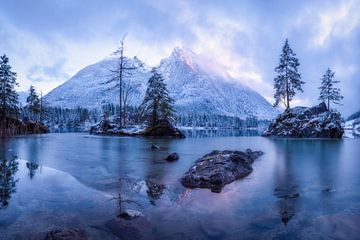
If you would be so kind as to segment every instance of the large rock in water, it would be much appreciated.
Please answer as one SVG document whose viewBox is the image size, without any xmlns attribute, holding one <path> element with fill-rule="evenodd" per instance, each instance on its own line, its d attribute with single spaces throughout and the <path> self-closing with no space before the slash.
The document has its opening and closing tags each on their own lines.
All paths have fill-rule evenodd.
<svg viewBox="0 0 360 240">
<path fill-rule="evenodd" d="M 298 138 L 341 138 L 344 132 L 342 125 L 343 121 L 340 114 L 335 112 L 328 111 L 327 107 L 325 103 L 322 103 L 316 106 L 310 108 L 304 107 L 297 107 L 287 110 L 282 114 L 280 114 L 272 124 L 264 131 L 263 136 L 295 137 Z"/>
<path fill-rule="evenodd" d="M 160 137 L 179 138 L 185 138 L 185 135 L 177 128 L 173 126 L 170 122 L 166 120 L 162 120 L 154 127 L 150 127 L 144 131 L 141 135 L 151 137 Z"/>
<path fill-rule="evenodd" d="M 190 188 L 209 188 L 213 192 L 220 192 L 224 186 L 238 179 L 243 178 L 250 174 L 253 170 L 251 164 L 264 153 L 260 151 L 252 151 L 248 148 L 245 152 L 237 151 L 214 151 L 199 158 L 191 168 L 184 175 L 181 179 L 183 186 Z"/>
</svg>

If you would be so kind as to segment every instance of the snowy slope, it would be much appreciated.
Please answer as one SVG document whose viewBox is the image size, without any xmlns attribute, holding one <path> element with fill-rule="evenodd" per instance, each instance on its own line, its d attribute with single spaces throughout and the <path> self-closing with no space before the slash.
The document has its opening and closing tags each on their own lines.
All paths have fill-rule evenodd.
<svg viewBox="0 0 360 240">
<path fill-rule="evenodd" d="M 79 106 L 83 107 L 92 108 L 101 107 L 101 105 L 108 103 L 119 104 L 119 91 L 113 86 L 117 83 L 105 83 L 110 79 L 114 77 L 112 72 L 110 70 L 116 69 L 117 61 L 114 57 L 109 57 L 101 61 L 92 65 L 88 66 L 81 70 L 66 82 L 50 92 L 44 97 L 44 101 L 51 106 L 58 106 L 66 108 L 74 108 Z M 136 94 L 133 98 L 132 104 L 136 105 L 140 104 L 146 83 L 150 75 L 150 68 L 146 66 L 138 68 L 131 77 L 131 80 L 141 85 L 139 89 L 140 93 Z M 142 63 L 136 58 L 131 59 L 125 59 L 129 62 L 127 66 L 138 66 Z"/>
<path fill-rule="evenodd" d="M 216 114 L 242 117 L 255 116 L 261 119 L 270 119 L 275 117 L 278 113 L 263 97 L 253 90 L 238 83 L 225 74 L 220 73 L 218 66 L 186 49 L 175 48 L 172 54 L 167 58 L 162 60 L 158 67 L 159 71 L 163 74 L 171 95 L 175 100 L 175 107 L 178 113 Z M 87 107 L 99 107 L 104 103 L 113 103 L 118 104 L 118 93 L 116 89 L 108 90 L 114 84 L 103 84 L 109 77 L 109 68 L 113 69 L 117 63 L 115 59 L 111 57 L 84 68 L 73 77 L 62 85 L 58 87 L 45 96 L 45 101 L 53 106 L 69 107 L 73 108 L 78 106 Z M 135 106 L 140 104 L 146 89 L 147 80 L 150 76 L 150 67 L 145 65 L 137 70 L 136 73 L 132 75 L 131 79 L 140 85 L 138 94 L 132 98 L 131 105 Z M 130 65 L 139 65 L 140 60 L 136 59 L 127 59 Z"/>
<path fill-rule="evenodd" d="M 255 116 L 261 119 L 270 119 L 275 117 L 278 113 L 261 95 L 247 87 L 238 83 L 225 73 L 221 72 L 221 69 L 214 63 L 197 55 L 190 50 L 185 49 L 175 48 L 173 52 L 169 58 L 162 60 L 159 67 L 159 71 L 163 73 L 170 91 L 171 95 L 175 100 L 178 111 L 188 113 L 211 113 L 230 116 L 237 116 L 243 118 L 251 116 Z"/>
</svg>

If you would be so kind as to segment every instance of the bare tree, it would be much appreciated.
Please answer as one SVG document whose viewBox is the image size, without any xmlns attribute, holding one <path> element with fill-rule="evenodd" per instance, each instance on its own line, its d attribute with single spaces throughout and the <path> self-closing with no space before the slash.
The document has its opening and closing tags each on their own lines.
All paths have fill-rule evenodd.
<svg viewBox="0 0 360 240">
<path fill-rule="evenodd" d="M 117 63 L 115 68 L 111 69 L 107 68 L 110 72 L 110 79 L 102 84 L 115 83 L 116 84 L 108 89 L 109 90 L 118 88 L 119 92 L 119 113 L 120 119 L 119 124 L 119 128 L 123 128 L 125 121 L 125 117 L 126 109 L 129 99 L 130 95 L 134 93 L 136 86 L 131 86 L 130 78 L 133 74 L 134 70 L 138 67 L 128 61 L 124 55 L 125 48 L 124 45 L 124 41 L 127 34 L 125 34 L 120 42 L 120 47 L 112 54 L 117 56 Z"/>
</svg>

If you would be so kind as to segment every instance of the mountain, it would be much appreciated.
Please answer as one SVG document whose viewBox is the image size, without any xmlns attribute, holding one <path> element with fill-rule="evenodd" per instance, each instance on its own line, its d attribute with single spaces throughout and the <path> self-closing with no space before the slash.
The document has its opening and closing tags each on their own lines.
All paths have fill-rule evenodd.
<svg viewBox="0 0 360 240">
<path fill-rule="evenodd" d="M 18 100 L 21 106 L 25 106 L 26 104 L 26 100 L 29 94 L 29 93 L 24 91 L 20 91 L 16 93 L 18 93 Z"/>
<path fill-rule="evenodd" d="M 202 114 L 214 114 L 230 116 L 236 116 L 242 118 L 253 116 L 263 119 L 272 119 L 279 113 L 262 96 L 253 90 L 243 85 L 225 73 L 221 72 L 221 68 L 216 64 L 190 51 L 192 50 L 176 48 L 168 58 L 161 60 L 157 70 L 163 74 L 171 96 L 175 99 L 175 108 L 178 113 L 183 114 L 189 114 L 193 113 Z M 91 108 L 100 106 L 105 103 L 111 103 L 118 104 L 118 93 L 116 89 L 110 89 L 114 84 L 106 83 L 111 76 L 109 69 L 114 69 L 118 61 L 113 57 L 109 57 L 99 62 L 84 68 L 63 84 L 55 89 L 45 96 L 45 102 L 53 106 L 58 106 L 71 108 L 79 106 Z M 146 89 L 147 80 L 149 80 L 151 68 L 136 58 L 131 59 L 127 57 L 126 61 L 129 66 L 140 66 L 130 78 L 133 83 L 139 85 L 138 90 L 130 101 L 131 105 L 136 106 L 140 104 Z"/>
</svg>

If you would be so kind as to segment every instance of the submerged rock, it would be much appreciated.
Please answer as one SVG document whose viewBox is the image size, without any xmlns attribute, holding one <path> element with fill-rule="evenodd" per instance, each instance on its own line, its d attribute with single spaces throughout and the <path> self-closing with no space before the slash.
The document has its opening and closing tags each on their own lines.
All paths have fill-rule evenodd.
<svg viewBox="0 0 360 240">
<path fill-rule="evenodd" d="M 47 233 L 44 240 L 86 240 L 87 238 L 84 230 L 80 229 L 64 230 L 63 228 L 62 230 L 58 229 L 59 230 L 54 230 Z"/>
<path fill-rule="evenodd" d="M 178 138 L 185 138 L 185 135 L 177 128 L 173 126 L 170 122 L 166 120 L 162 120 L 154 127 L 150 127 L 141 133 L 141 135 L 149 137 L 159 137 Z"/>
<path fill-rule="evenodd" d="M 150 148 L 152 150 L 160 150 L 160 146 L 156 145 L 151 145 Z"/>
<path fill-rule="evenodd" d="M 163 194 L 166 187 L 162 184 L 158 184 L 151 181 L 150 180 L 146 180 L 147 191 L 146 191 L 152 205 L 155 205 L 155 200 L 161 199 L 160 198 Z"/>
<path fill-rule="evenodd" d="M 340 113 L 329 111 L 328 110 L 325 103 L 322 103 L 316 106 L 310 108 L 304 107 L 297 107 L 287 110 L 282 114 L 280 114 L 272 124 L 263 132 L 263 136 L 295 137 L 298 138 L 341 138 L 344 132 L 342 125 L 343 121 L 341 117 Z"/>
<path fill-rule="evenodd" d="M 199 158 L 191 168 L 184 175 L 181 179 L 182 185 L 189 188 L 209 188 L 213 192 L 220 192 L 224 186 L 238 179 L 243 178 L 250 174 L 253 170 L 252 165 L 253 161 L 264 154 L 260 151 L 252 151 L 248 148 L 245 152 L 237 151 L 214 151 Z"/>
<path fill-rule="evenodd" d="M 174 152 L 175 153 L 172 153 L 163 159 L 169 162 L 172 162 L 178 160 L 180 158 L 178 154 Z"/>
<path fill-rule="evenodd" d="M 144 215 L 140 212 L 136 210 L 132 210 L 128 209 L 129 210 L 125 210 L 118 215 L 118 217 L 126 220 L 130 220 L 140 217 L 144 217 Z"/>
</svg>

